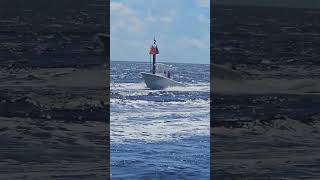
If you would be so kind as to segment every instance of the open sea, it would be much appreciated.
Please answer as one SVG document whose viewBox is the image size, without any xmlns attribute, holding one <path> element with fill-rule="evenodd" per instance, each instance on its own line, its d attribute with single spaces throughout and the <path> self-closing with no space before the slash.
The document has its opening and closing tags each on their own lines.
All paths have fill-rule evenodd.
<svg viewBox="0 0 320 180">
<path fill-rule="evenodd" d="M 172 64 L 176 69 L 173 75 L 174 80 L 188 84 L 188 87 L 174 87 L 163 90 L 151 90 L 147 89 L 143 81 L 139 76 L 139 72 L 149 72 L 149 62 L 117 62 L 113 61 L 110 66 L 111 72 L 111 99 L 110 126 L 111 150 L 110 157 L 111 179 L 210 179 L 210 119 L 209 115 L 210 103 L 210 68 L 209 64 L 181 64 L 176 63 Z"/>
</svg>

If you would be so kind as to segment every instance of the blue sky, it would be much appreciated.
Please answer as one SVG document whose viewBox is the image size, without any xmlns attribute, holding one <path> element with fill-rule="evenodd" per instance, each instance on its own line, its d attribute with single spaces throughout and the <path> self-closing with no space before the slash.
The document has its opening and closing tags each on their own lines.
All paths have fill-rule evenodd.
<svg viewBox="0 0 320 180">
<path fill-rule="evenodd" d="M 156 37 L 157 42 L 160 53 L 157 58 L 160 62 L 179 62 L 192 63 L 209 64 L 210 32 L 210 0 L 111 0 L 110 8 L 111 13 L 110 17 L 111 31 L 111 60 L 116 61 L 144 61 L 149 62 L 149 58 L 148 51 L 153 42 L 153 37 Z"/>
</svg>

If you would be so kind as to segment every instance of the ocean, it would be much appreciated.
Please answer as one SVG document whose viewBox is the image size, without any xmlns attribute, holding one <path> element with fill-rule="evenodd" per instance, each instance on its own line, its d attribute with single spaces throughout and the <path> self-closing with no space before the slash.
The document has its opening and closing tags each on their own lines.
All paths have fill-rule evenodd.
<svg viewBox="0 0 320 180">
<path fill-rule="evenodd" d="M 213 13 L 211 17 L 211 28 L 214 34 L 211 46 L 211 62 L 215 63 L 213 71 L 211 75 L 214 83 L 211 110 L 213 114 L 211 121 L 211 142 L 212 146 L 211 153 L 214 154 L 212 161 L 211 177 L 217 179 L 319 179 L 319 159 L 320 147 L 318 142 L 320 137 L 319 124 L 320 117 L 319 108 L 320 103 L 319 68 L 319 47 L 316 43 L 320 40 L 319 25 L 319 9 L 278 7 L 214 5 L 210 4 Z"/>
<path fill-rule="evenodd" d="M 210 84 L 210 68 L 209 64 L 193 64 L 171 63 L 176 69 L 173 75 L 173 79 L 188 85 L 187 87 L 174 87 L 163 90 L 151 90 L 147 89 L 143 81 L 139 76 L 139 72 L 149 72 L 149 62 L 119 62 L 112 61 L 110 68 L 111 81 L 110 114 L 110 163 L 111 179 L 209 179 L 210 175 Z"/>
</svg>

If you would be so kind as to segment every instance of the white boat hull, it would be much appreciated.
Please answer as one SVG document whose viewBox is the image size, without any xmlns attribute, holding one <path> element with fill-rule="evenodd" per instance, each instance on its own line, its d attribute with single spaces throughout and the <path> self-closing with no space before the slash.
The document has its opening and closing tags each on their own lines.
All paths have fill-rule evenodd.
<svg viewBox="0 0 320 180">
<path fill-rule="evenodd" d="M 177 86 L 185 86 L 184 84 L 177 82 L 173 80 L 160 75 L 148 73 L 145 73 L 143 72 L 139 74 L 141 74 L 147 87 L 151 89 L 164 89 L 168 87 Z"/>
</svg>

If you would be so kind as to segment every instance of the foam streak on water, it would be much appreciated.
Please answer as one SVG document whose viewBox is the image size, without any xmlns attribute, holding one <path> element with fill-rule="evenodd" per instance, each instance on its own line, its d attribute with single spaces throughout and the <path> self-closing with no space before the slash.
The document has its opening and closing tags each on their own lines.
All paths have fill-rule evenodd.
<svg viewBox="0 0 320 180">
<path fill-rule="evenodd" d="M 156 141 L 177 139 L 191 137 L 194 135 L 209 135 L 209 126 L 208 115 L 209 105 L 207 100 L 194 100 L 162 102 L 143 100 L 130 100 L 124 98 L 122 99 L 111 99 L 111 114 L 112 118 L 111 125 L 111 142 L 121 143 L 127 140 L 133 140 Z M 156 96 L 160 99 L 162 95 L 166 95 L 165 92 L 142 90 L 146 92 L 132 92 L 133 95 L 127 92 L 125 93 L 127 96 L 143 96 L 147 94 L 146 96 Z M 176 91 L 172 92 L 168 91 L 170 96 L 174 98 Z M 133 84 L 131 85 L 135 86 L 138 84 Z"/>
</svg>

